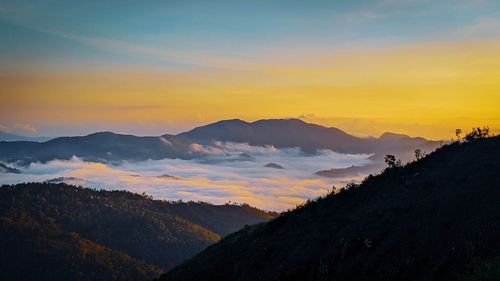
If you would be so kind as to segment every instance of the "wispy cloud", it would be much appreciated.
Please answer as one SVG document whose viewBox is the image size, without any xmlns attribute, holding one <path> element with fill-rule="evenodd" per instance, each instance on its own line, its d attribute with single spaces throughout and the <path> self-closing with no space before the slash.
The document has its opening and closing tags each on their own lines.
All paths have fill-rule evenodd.
<svg viewBox="0 0 500 281">
<path fill-rule="evenodd" d="M 0 124 L 0 131 L 3 132 L 10 132 L 11 130 L 12 129 L 8 126 L 3 124 Z"/>
<path fill-rule="evenodd" d="M 28 24 L 17 20 L 11 20 L 11 23 L 15 24 L 53 36 L 73 41 L 83 45 L 98 49 L 106 52 L 134 56 L 141 58 L 145 58 L 154 59 L 159 61 L 176 63 L 215 68 L 239 70 L 251 70 L 263 66 L 250 60 L 233 59 L 227 56 L 217 56 L 206 52 L 198 51 L 185 51 L 167 48 L 159 46 L 142 44 L 134 42 L 105 37 L 87 36 L 70 32 Z"/>
<path fill-rule="evenodd" d="M 380 6 L 385 7 L 390 6 L 400 6 L 407 5 L 422 4 L 432 2 L 429 0 L 381 0 L 377 3 L 379 7 Z"/>
<path fill-rule="evenodd" d="M 8 125 L 4 124 L 0 124 L 0 131 L 5 132 L 7 132 L 12 133 L 10 132 L 25 134 L 36 134 L 38 130 L 37 129 L 36 127 L 30 124 L 26 123 L 13 123 L 15 124 Z"/>
<path fill-rule="evenodd" d="M 500 36 L 500 20 L 496 18 L 487 17 L 485 18 L 480 18 L 471 24 L 461 28 L 456 31 L 456 35 L 465 37 L 470 38 L 487 38 L 496 37 Z"/>
<path fill-rule="evenodd" d="M 37 130 L 33 125 L 25 123 L 18 123 L 14 124 L 14 129 L 16 129 L 26 133 L 33 134 L 37 133 Z"/>
</svg>

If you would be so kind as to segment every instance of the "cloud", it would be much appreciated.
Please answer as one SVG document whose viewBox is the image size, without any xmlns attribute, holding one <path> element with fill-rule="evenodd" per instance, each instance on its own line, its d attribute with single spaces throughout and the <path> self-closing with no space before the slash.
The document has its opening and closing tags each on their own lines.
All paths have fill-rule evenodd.
<svg viewBox="0 0 500 281">
<path fill-rule="evenodd" d="M 342 186 L 351 179 L 332 179 L 315 176 L 316 171 L 333 168 L 338 168 L 371 163 L 368 159 L 369 155 L 357 155 L 341 154 L 326 150 L 313 154 L 305 154 L 297 148 L 285 149 L 277 149 L 273 147 L 256 147 L 245 144 L 217 142 L 204 160 L 183 160 L 177 159 L 151 160 L 140 162 L 125 162 L 120 165 L 109 165 L 101 163 L 87 162 L 75 157 L 67 161 L 55 160 L 44 164 L 33 163 L 27 167 L 18 167 L 24 174 L 3 174 L 0 180 L 0 184 L 10 184 L 29 181 L 42 181 L 59 177 L 74 177 L 86 180 L 75 183 L 96 188 L 115 189 L 124 189 L 139 193 L 145 192 L 157 198 L 173 200 L 183 200 L 206 201 L 218 204 L 229 202 L 248 203 L 260 208 L 274 210 L 283 210 L 294 207 L 305 200 L 326 194 L 333 185 Z M 285 169 L 279 170 L 264 167 L 271 162 L 280 164 Z M 250 156 L 243 159 L 236 156 L 246 153 Z M 162 177 L 165 173 L 173 177 Z M 209 149 L 205 144 L 204 149 Z"/>
<path fill-rule="evenodd" d="M 429 0 L 382 0 L 378 2 L 378 5 L 383 7 L 390 6 L 401 6 L 406 5 L 423 4 L 428 3 L 431 1 Z"/>
<path fill-rule="evenodd" d="M 33 134 L 37 133 L 37 130 L 33 125 L 25 123 L 18 123 L 14 124 L 14 129 L 21 131 L 25 133 Z"/>
<path fill-rule="evenodd" d="M 467 26 L 460 29 L 456 32 L 458 36 L 475 37 L 487 37 L 485 38 L 491 37 L 500 36 L 500 20 L 493 18 L 480 18 L 471 24 Z"/>
<path fill-rule="evenodd" d="M 338 22 L 342 23 L 343 24 L 358 24 L 363 23 L 369 21 L 378 20 L 386 18 L 389 14 L 386 11 L 374 9 L 370 10 L 366 9 L 364 10 L 357 10 L 352 12 L 339 15 L 337 17 Z"/>
<path fill-rule="evenodd" d="M 29 134 L 36 134 L 38 130 L 33 125 L 26 123 L 17 123 L 9 125 L 3 124 L 0 123 L 0 132 L 14 133 Z"/>
<path fill-rule="evenodd" d="M 53 29 L 26 23 L 21 19 L 13 19 L 3 16 L 0 12 L 0 17 L 8 21 L 13 24 L 27 28 L 53 36 L 69 40 L 110 53 L 123 54 L 143 58 L 150 58 L 163 61 L 186 64 L 205 67 L 238 70 L 254 70 L 262 68 L 263 64 L 256 63 L 249 60 L 236 59 L 227 56 L 219 56 L 200 51 L 195 51 L 177 50 L 159 46 L 142 44 L 131 41 L 118 40 L 114 38 L 91 36 L 87 36 L 66 31 Z"/>
<path fill-rule="evenodd" d="M 168 146 L 173 146 L 172 142 L 168 140 L 163 137 L 160 137 L 160 141 L 164 144 Z"/>
<path fill-rule="evenodd" d="M 8 126 L 3 124 L 0 124 L 0 131 L 3 132 L 10 132 L 11 130 L 12 129 Z"/>
</svg>

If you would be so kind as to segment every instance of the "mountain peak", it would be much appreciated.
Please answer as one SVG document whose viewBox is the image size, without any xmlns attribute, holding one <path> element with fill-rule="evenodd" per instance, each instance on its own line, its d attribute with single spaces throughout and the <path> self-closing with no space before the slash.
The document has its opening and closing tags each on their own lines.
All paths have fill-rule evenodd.
<svg viewBox="0 0 500 281">
<path fill-rule="evenodd" d="M 101 132 L 97 132 L 86 135 L 87 136 L 104 136 L 119 135 L 110 131 L 99 131 Z"/>
<path fill-rule="evenodd" d="M 244 125 L 249 124 L 249 123 L 241 119 L 236 118 L 234 119 L 229 119 L 217 121 L 218 122 L 211 123 L 205 126 L 216 125 L 224 124 L 239 125 Z"/>
<path fill-rule="evenodd" d="M 390 132 L 384 132 L 384 133 L 380 135 L 379 139 L 389 139 L 406 138 L 410 138 L 410 136 L 403 134 L 394 133 Z"/>
<path fill-rule="evenodd" d="M 295 118 L 281 118 L 279 119 L 262 119 L 252 122 L 252 124 L 266 123 L 287 124 L 310 124 L 308 123 L 307 123 L 302 120 Z"/>
</svg>

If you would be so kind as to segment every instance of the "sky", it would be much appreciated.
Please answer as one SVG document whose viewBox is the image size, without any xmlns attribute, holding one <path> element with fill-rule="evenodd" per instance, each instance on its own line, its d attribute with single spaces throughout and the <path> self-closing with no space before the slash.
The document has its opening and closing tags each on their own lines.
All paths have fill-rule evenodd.
<svg viewBox="0 0 500 281">
<path fill-rule="evenodd" d="M 473 126 L 488 126 L 495 132 L 500 132 L 500 0 L 454 0 L 274 1 L 161 1 L 105 0 L 101 1 L 51 0 L 0 0 L 0 131 L 37 136 L 80 135 L 98 131 L 151 135 L 180 132 L 196 126 L 224 119 L 240 118 L 249 121 L 267 118 L 300 118 L 310 122 L 337 127 L 358 136 L 377 136 L 386 131 L 437 139 L 450 139 L 457 127 L 467 130 Z"/>
</svg>

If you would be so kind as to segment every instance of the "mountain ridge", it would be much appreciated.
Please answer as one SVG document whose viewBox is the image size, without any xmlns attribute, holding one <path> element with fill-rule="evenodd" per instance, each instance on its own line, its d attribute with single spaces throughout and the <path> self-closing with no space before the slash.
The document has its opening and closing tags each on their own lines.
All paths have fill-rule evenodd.
<svg viewBox="0 0 500 281">
<path fill-rule="evenodd" d="M 375 154 L 374 158 L 379 160 L 386 154 L 395 154 L 404 160 L 412 159 L 413 149 L 421 149 L 432 152 L 440 143 L 419 138 L 414 138 L 397 134 L 397 138 L 382 135 L 380 138 L 361 138 L 350 135 L 339 129 L 305 122 L 298 119 L 268 119 L 258 120 L 250 123 L 239 119 L 231 119 L 220 121 L 206 125 L 175 135 L 166 134 L 161 136 L 138 136 L 123 134 L 116 134 L 108 131 L 98 132 L 84 136 L 68 137 L 60 137 L 44 142 L 0 142 L 0 160 L 7 162 L 17 162 L 23 164 L 28 164 L 34 162 L 45 162 L 56 159 L 67 160 L 74 156 L 90 161 L 103 162 L 156 160 L 177 158 L 186 160 L 203 157 L 202 153 L 192 149 L 192 145 L 200 143 L 208 145 L 215 141 L 247 143 L 251 145 L 260 146 L 270 145 L 280 148 L 298 147 L 306 153 L 313 153 L 318 150 L 327 149 L 342 153 L 370 153 Z"/>
<path fill-rule="evenodd" d="M 0 131 L 0 141 L 25 141 L 44 142 L 54 138 L 52 137 L 42 137 L 44 136 L 38 137 L 32 137 L 15 134 L 2 131 Z"/>
<path fill-rule="evenodd" d="M 343 280 L 347 281 L 428 280 L 498 280 L 500 263 L 500 179 L 497 175 L 500 165 L 500 136 L 463 143 L 455 143 L 442 147 L 424 158 L 401 167 L 388 168 L 380 175 L 367 177 L 360 185 L 349 184 L 344 191 L 323 197 L 285 213 L 267 223 L 246 228 L 223 239 L 161 277 L 160 281 L 206 280 Z"/>
</svg>

